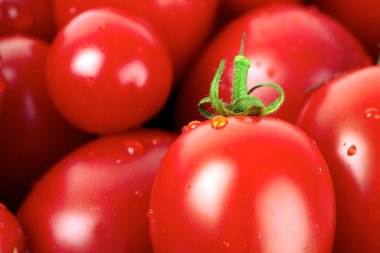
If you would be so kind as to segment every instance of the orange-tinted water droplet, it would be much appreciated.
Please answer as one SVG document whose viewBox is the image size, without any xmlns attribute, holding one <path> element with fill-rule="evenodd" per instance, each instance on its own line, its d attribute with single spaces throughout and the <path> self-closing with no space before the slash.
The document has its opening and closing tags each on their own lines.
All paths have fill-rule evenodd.
<svg viewBox="0 0 380 253">
<path fill-rule="evenodd" d="M 146 214 L 147 214 L 148 218 L 151 219 L 154 217 L 154 213 L 153 209 L 149 209 Z"/>
<path fill-rule="evenodd" d="M 220 129 L 226 126 L 228 122 L 228 119 L 226 117 L 221 115 L 216 115 L 218 116 L 214 116 L 210 121 L 210 125 L 211 125 L 213 129 Z"/>
<path fill-rule="evenodd" d="M 230 247 L 230 243 L 226 241 L 223 241 L 223 246 L 226 248 Z"/>
<path fill-rule="evenodd" d="M 128 154 L 131 155 L 140 155 L 144 153 L 145 149 L 144 150 L 144 146 L 140 141 L 136 140 L 130 139 L 124 142 L 124 147 Z"/>
<path fill-rule="evenodd" d="M 367 108 L 365 111 L 365 116 L 370 119 L 372 119 L 379 120 L 380 118 L 380 113 L 379 109 L 375 108 Z"/>
<path fill-rule="evenodd" d="M 357 150 L 356 146 L 355 145 L 351 145 L 347 151 L 347 155 L 352 156 L 356 154 Z"/>
<path fill-rule="evenodd" d="M 144 195 L 143 191 L 139 189 L 134 191 L 134 195 L 139 198 L 142 198 Z"/>
<path fill-rule="evenodd" d="M 200 121 L 195 120 L 190 122 L 189 121 L 188 125 L 187 125 L 182 128 L 182 133 L 187 132 L 187 131 L 192 130 L 198 127 L 201 123 Z"/>
</svg>

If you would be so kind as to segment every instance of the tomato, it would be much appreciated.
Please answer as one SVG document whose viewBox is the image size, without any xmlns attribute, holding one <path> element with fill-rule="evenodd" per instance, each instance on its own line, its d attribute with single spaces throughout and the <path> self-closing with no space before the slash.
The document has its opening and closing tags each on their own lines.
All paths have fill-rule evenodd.
<svg viewBox="0 0 380 253">
<path fill-rule="evenodd" d="M 140 23 L 138 19 L 113 9 L 99 9 L 87 11 L 78 16 L 73 20 L 59 33 L 54 42 L 49 53 L 47 71 L 48 85 L 51 96 L 60 111 L 71 123 L 79 128 L 91 133 L 101 134 L 121 132 L 129 128 L 138 126 L 151 118 L 160 111 L 168 99 L 172 86 L 172 66 L 167 51 L 156 33 L 152 30 Z"/>
<path fill-rule="evenodd" d="M 351 30 L 364 44 L 371 54 L 373 58 L 377 60 L 379 57 L 379 51 L 380 33 L 374 32 L 378 29 L 380 22 L 380 16 L 378 15 L 380 11 L 380 1 L 366 0 L 359 1 L 351 0 L 312 0 L 311 2 L 324 11 L 334 17 Z"/>
<path fill-rule="evenodd" d="M 242 34 L 246 32 L 246 48 L 245 55 L 251 60 L 252 64 L 248 77 L 249 89 L 257 84 L 271 82 L 281 84 L 287 95 L 284 105 L 272 116 L 295 122 L 298 114 L 307 98 L 308 91 L 341 72 L 369 65 L 371 61 L 369 56 L 355 38 L 342 26 L 333 19 L 314 9 L 299 5 L 277 4 L 254 10 L 228 24 L 214 39 L 198 60 L 193 70 L 184 84 L 178 92 L 175 117 L 178 124 L 182 126 L 192 120 L 202 118 L 196 110 L 196 106 L 199 100 L 208 93 L 208 87 L 212 79 L 213 70 L 221 58 L 226 58 L 227 63 L 226 72 L 220 86 L 220 93 L 224 101 L 229 101 L 232 77 L 232 58 L 237 52 Z M 271 101 L 275 95 L 272 90 L 263 88 L 252 93 L 266 102 Z"/>
<path fill-rule="evenodd" d="M 124 10 L 129 13 L 134 14 L 149 22 L 152 26 L 162 37 L 169 51 L 177 77 L 181 75 L 190 62 L 197 50 L 201 47 L 208 35 L 212 27 L 216 13 L 219 0 L 195 0 L 189 1 L 167 0 L 144 0 L 136 1 L 114 0 L 93 0 L 89 1 L 73 0 L 54 0 L 56 22 L 61 28 L 71 19 L 80 13 L 86 10 L 97 7 L 115 7 Z"/>
<path fill-rule="evenodd" d="M 46 43 L 34 38 L 22 36 L 0 37 L 0 76 L 4 77 L 6 92 L 0 117 L 0 201 L 8 206 L 11 210 L 15 209 L 30 187 L 33 181 L 43 174 L 58 159 L 72 149 L 91 137 L 74 128 L 59 115 L 52 102 L 47 91 L 45 75 L 46 60 L 49 48 Z"/>
<path fill-rule="evenodd" d="M 333 80 L 314 91 L 310 97 L 300 115 L 298 124 L 303 129 L 315 140 L 326 159 L 332 175 L 336 192 L 337 210 L 337 216 L 336 239 L 334 249 L 334 253 L 380 252 L 380 243 L 378 239 L 380 235 L 380 222 L 379 218 L 380 206 L 380 173 L 378 165 L 378 151 L 380 147 L 380 134 L 379 130 L 380 118 L 380 66 L 374 66 L 361 69 Z"/>
<path fill-rule="evenodd" d="M 150 230 L 154 252 L 291 252 L 315 252 L 326 253 L 331 252 L 335 225 L 335 204 L 333 188 L 329 172 L 325 162 L 317 147 L 306 134 L 293 125 L 283 120 L 267 117 L 230 116 L 196 124 L 192 123 L 182 135 L 171 145 L 158 170 L 153 186 L 150 205 Z"/>
<path fill-rule="evenodd" d="M 25 244 L 25 237 L 22 229 L 18 221 L 11 212 L 6 209 L 5 205 L 0 203 L 0 252 L 7 253 L 26 253 Z"/>
<path fill-rule="evenodd" d="M 5 91 L 6 87 L 4 78 L 0 75 L 0 114 L 1 112 L 2 106 L 4 98 Z"/>
<path fill-rule="evenodd" d="M 176 137 L 174 133 L 151 129 L 139 129 L 120 135 L 103 137 L 95 140 L 75 150 L 54 166 L 38 181 L 18 212 L 18 216 L 27 236 L 27 245 L 30 252 L 46 253 L 57 252 L 142 252 L 151 252 L 150 241 L 148 231 L 148 221 L 147 212 L 149 208 L 150 193 L 154 177 L 159 164 L 168 147 Z"/>
<path fill-rule="evenodd" d="M 55 28 L 52 7 L 52 0 L 2 0 L 0 3 L 0 36 L 19 34 L 35 36 L 42 39 L 49 41 L 52 39 L 55 33 Z"/>
</svg>

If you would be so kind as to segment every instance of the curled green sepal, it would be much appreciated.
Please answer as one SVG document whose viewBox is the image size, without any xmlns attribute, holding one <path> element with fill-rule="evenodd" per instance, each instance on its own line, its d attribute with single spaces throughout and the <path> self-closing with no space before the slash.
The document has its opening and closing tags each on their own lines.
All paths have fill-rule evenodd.
<svg viewBox="0 0 380 253">
<path fill-rule="evenodd" d="M 198 104 L 198 108 L 203 116 L 209 119 L 216 115 L 233 116 L 266 116 L 276 111 L 284 101 L 285 96 L 283 90 L 279 85 L 272 83 L 266 83 L 260 84 L 252 88 L 247 93 L 247 77 L 250 64 L 249 60 L 243 56 L 241 51 L 241 54 L 235 57 L 234 64 L 234 75 L 232 96 L 232 100 L 231 104 L 221 101 L 219 97 L 219 83 L 225 67 L 225 60 L 221 61 L 212 81 L 211 84 L 209 97 L 203 98 Z M 278 91 L 279 95 L 277 99 L 268 105 L 266 105 L 259 99 L 250 95 L 255 90 L 262 87 L 271 87 Z M 213 109 L 213 113 L 204 108 L 204 105 L 210 103 Z"/>
</svg>

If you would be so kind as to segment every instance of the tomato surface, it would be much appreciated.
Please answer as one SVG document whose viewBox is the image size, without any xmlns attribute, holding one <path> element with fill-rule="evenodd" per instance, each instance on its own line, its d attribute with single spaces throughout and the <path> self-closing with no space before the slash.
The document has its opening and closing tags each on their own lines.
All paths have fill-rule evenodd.
<svg viewBox="0 0 380 253">
<path fill-rule="evenodd" d="M 316 142 L 328 163 L 333 179 L 336 193 L 337 213 L 336 239 L 333 253 L 380 252 L 380 243 L 378 239 L 380 235 L 380 222 L 379 218 L 380 206 L 380 174 L 378 162 L 378 151 L 380 147 L 380 133 L 379 129 L 380 119 L 380 67 L 374 66 L 355 71 L 334 80 L 322 86 L 313 92 L 300 115 L 298 123 Z"/>
<path fill-rule="evenodd" d="M 379 59 L 379 50 L 380 34 L 377 32 L 373 32 L 378 29 L 380 22 L 380 1 L 366 0 L 359 1 L 351 0 L 312 0 L 311 2 L 327 13 L 334 17 L 347 27 L 362 41 L 375 60 Z"/>
<path fill-rule="evenodd" d="M 90 133 L 103 134 L 121 132 L 127 129 L 140 125 L 151 118 L 160 111 L 168 99 L 172 86 L 172 65 L 166 49 L 156 33 L 144 25 L 136 18 L 114 9 L 98 9 L 88 11 L 78 16 L 73 20 L 58 34 L 49 52 L 47 72 L 49 90 L 53 100 L 62 114 L 74 125 Z"/>
<path fill-rule="evenodd" d="M 73 0 L 54 0 L 54 4 L 55 16 L 58 26 L 62 28 L 67 22 L 80 13 L 86 10 L 97 7 L 113 7 L 121 9 L 129 13 L 134 14 L 149 22 L 154 29 L 160 34 L 168 49 L 173 62 L 174 69 L 177 77 L 181 74 L 193 58 L 198 49 L 202 46 L 210 31 L 214 22 L 219 0 L 195 0 L 189 1 L 167 0 L 142 0 L 138 1 L 128 0 L 93 0 L 89 1 Z"/>
<path fill-rule="evenodd" d="M 2 0 L 0 3 L 0 36 L 20 34 L 23 35 L 29 35 L 38 37 L 47 41 L 51 41 L 55 34 L 55 27 L 53 15 L 53 8 L 51 0 Z"/>
<path fill-rule="evenodd" d="M 103 137 L 87 144 L 72 152 L 48 171 L 36 185 L 28 196 L 18 212 L 18 216 L 27 236 L 27 245 L 30 253 L 73 252 L 90 252 L 94 253 L 115 252 L 152 252 L 149 236 L 147 212 L 149 208 L 150 193 L 154 177 L 159 164 L 168 147 L 177 136 L 173 133 L 151 129 L 139 129 L 120 135 Z"/>
<path fill-rule="evenodd" d="M 230 100 L 233 67 L 232 66 L 233 57 L 237 54 L 242 34 L 246 33 L 244 54 L 249 58 L 252 63 L 248 75 L 248 90 L 257 84 L 271 82 L 280 84 L 287 95 L 284 105 L 272 116 L 279 117 L 294 122 L 307 97 L 307 92 L 338 73 L 370 64 L 370 58 L 355 38 L 341 25 L 331 18 L 312 8 L 302 7 L 301 5 L 277 4 L 252 11 L 241 17 L 230 22 L 214 39 L 209 46 L 202 54 L 186 81 L 178 93 L 176 107 L 176 120 L 180 127 L 192 120 L 201 118 L 196 109 L 199 100 L 208 94 L 210 85 L 215 69 L 221 59 L 226 58 L 226 68 L 224 77 L 220 85 L 220 94 L 224 101 Z M 276 94 L 270 89 L 262 88 L 252 94 L 266 102 L 272 101 Z"/>
<path fill-rule="evenodd" d="M 45 75 L 46 61 L 49 48 L 46 43 L 34 38 L 22 36 L 8 36 L 0 38 L 0 76 L 4 77 L 6 92 L 0 117 L 0 202 L 6 204 L 9 209 L 14 210 L 29 189 L 32 183 L 50 167 L 62 156 L 72 149 L 91 137 L 76 129 L 63 119 L 55 108 L 48 94 Z"/>
<path fill-rule="evenodd" d="M 4 205 L 0 203 L 0 252 L 5 253 L 26 253 L 25 242 L 25 236 L 22 229 L 20 224 L 16 218 Z"/>
<path fill-rule="evenodd" d="M 306 134 L 290 123 L 275 118 L 245 117 L 223 117 L 218 120 L 205 121 L 197 126 L 194 122 L 184 128 L 186 131 L 171 145 L 158 170 L 153 186 L 150 205 L 150 231 L 154 252 L 178 253 L 183 252 L 278 252 L 289 253 L 308 252 L 331 253 L 335 223 L 335 203 L 332 182 L 327 166 L 317 147 Z"/>
</svg>

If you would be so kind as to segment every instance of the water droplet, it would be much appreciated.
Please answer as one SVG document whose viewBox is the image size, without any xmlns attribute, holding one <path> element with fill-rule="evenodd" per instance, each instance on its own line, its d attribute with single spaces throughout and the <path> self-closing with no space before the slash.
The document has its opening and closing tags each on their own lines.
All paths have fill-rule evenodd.
<svg viewBox="0 0 380 253">
<path fill-rule="evenodd" d="M 139 198 L 142 198 L 144 195 L 143 191 L 139 189 L 134 191 L 134 195 Z"/>
<path fill-rule="evenodd" d="M 318 168 L 319 172 L 322 172 L 322 168 L 320 167 Z"/>
<path fill-rule="evenodd" d="M 105 23 L 102 23 L 99 27 L 100 29 L 104 31 L 109 30 L 110 27 L 109 24 Z"/>
<path fill-rule="evenodd" d="M 356 146 L 355 145 L 351 145 L 347 151 L 347 155 L 352 156 L 356 154 L 357 150 Z"/>
<path fill-rule="evenodd" d="M 195 120 L 193 121 L 192 121 L 182 128 L 182 133 L 186 132 L 190 130 L 192 130 L 198 127 L 201 123 L 200 121 Z"/>
<path fill-rule="evenodd" d="M 93 86 L 95 79 L 92 77 L 86 77 L 85 79 L 86 85 L 90 87 L 91 86 Z"/>
<path fill-rule="evenodd" d="M 223 241 L 223 246 L 227 248 L 230 247 L 230 243 L 226 241 Z"/>
<path fill-rule="evenodd" d="M 275 69 L 270 67 L 270 68 L 267 69 L 267 73 L 268 77 L 273 78 L 275 76 L 276 72 L 276 70 Z"/>
<path fill-rule="evenodd" d="M 69 9 L 69 13 L 72 15 L 75 15 L 77 11 L 77 8 L 75 6 L 71 6 Z"/>
<path fill-rule="evenodd" d="M 164 140 L 160 137 L 153 137 L 151 141 L 152 144 L 154 145 L 158 145 L 162 143 L 163 141 Z"/>
<path fill-rule="evenodd" d="M 375 108 L 367 108 L 365 111 L 365 116 L 370 119 L 372 119 L 379 120 L 380 118 L 380 113 L 379 109 Z"/>
<path fill-rule="evenodd" d="M 225 117 L 221 115 L 216 115 L 218 116 L 214 116 L 210 121 L 210 124 L 213 129 L 220 129 L 226 126 L 228 122 L 228 119 Z"/>
<path fill-rule="evenodd" d="M 144 153 L 144 146 L 140 141 L 131 139 L 124 142 L 124 147 L 128 154 L 131 155 L 140 155 Z"/>
<path fill-rule="evenodd" d="M 146 214 L 147 214 L 147 215 L 149 219 L 153 219 L 154 215 L 154 213 L 153 209 L 149 209 Z"/>
<path fill-rule="evenodd" d="M 116 160 L 115 163 L 119 165 L 126 163 L 126 159 L 120 158 Z"/>
</svg>

